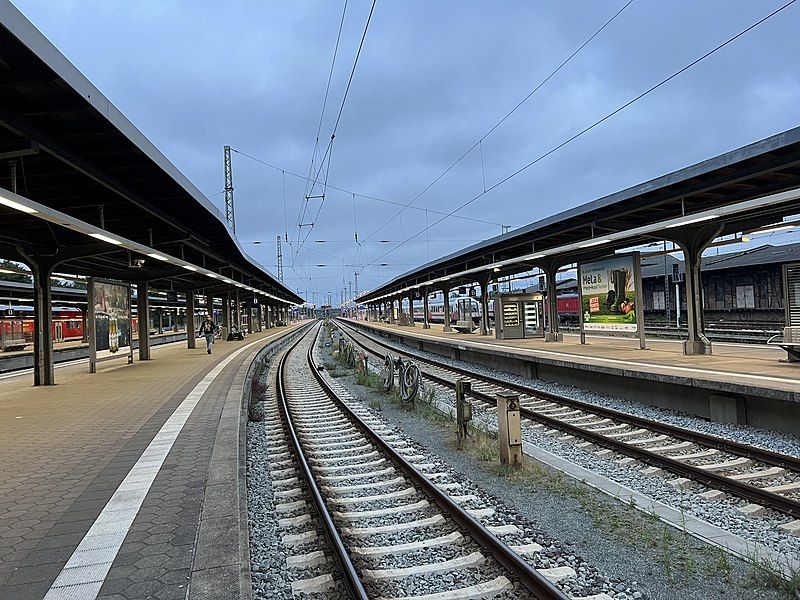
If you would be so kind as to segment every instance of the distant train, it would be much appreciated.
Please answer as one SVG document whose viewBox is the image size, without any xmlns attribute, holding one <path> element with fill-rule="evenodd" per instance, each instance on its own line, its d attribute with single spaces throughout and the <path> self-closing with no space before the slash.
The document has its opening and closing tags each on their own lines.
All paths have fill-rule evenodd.
<svg viewBox="0 0 800 600">
<path fill-rule="evenodd" d="M 18 350 L 33 342 L 34 334 L 33 306 L 15 306 L 9 307 L 0 314 L 0 351 Z M 61 307 L 55 306 L 53 310 L 52 333 L 55 342 L 83 339 L 83 316 L 81 310 L 73 307 Z"/>
<path fill-rule="evenodd" d="M 445 323 L 445 312 L 449 314 L 451 324 L 458 322 L 459 304 L 470 304 L 473 323 L 477 326 L 481 323 L 482 307 L 479 299 L 465 295 L 451 294 L 448 310 L 446 311 L 442 294 L 437 294 L 429 300 L 429 321 L 433 323 Z M 579 299 L 577 294 L 558 295 L 557 304 L 559 322 L 563 324 L 577 322 L 578 318 Z M 414 319 L 419 322 L 423 322 L 423 306 L 421 302 L 416 302 L 414 308 Z M 490 325 L 493 325 L 494 315 L 493 300 L 489 299 L 489 307 Z M 548 306 L 545 302 L 545 312 Z"/>
</svg>

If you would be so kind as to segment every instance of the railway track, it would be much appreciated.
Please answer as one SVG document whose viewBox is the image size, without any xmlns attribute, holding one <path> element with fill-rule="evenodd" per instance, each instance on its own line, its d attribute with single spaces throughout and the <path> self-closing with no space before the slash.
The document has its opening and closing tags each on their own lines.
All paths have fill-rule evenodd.
<svg viewBox="0 0 800 600">
<path fill-rule="evenodd" d="M 395 436 L 363 407 L 349 405 L 318 370 L 312 354 L 320 327 L 313 328 L 296 340 L 277 361 L 275 405 L 281 416 L 270 410 L 265 426 L 273 433 L 268 450 L 276 479 L 274 485 L 284 545 L 295 548 L 297 553 L 287 558 L 287 565 L 306 569 L 312 577 L 294 580 L 292 587 L 296 595 L 320 593 L 328 597 L 375 598 L 411 598 L 433 600 L 464 598 L 531 598 L 562 600 L 570 597 L 552 583 L 553 573 L 539 572 L 522 557 L 542 549 L 534 543 L 506 545 L 501 539 L 509 527 L 484 524 L 491 510 L 462 508 L 471 498 L 447 493 L 447 485 L 438 484 L 423 456 Z"/>
<path fill-rule="evenodd" d="M 471 396 L 491 409 L 496 406 L 495 396 L 499 392 L 512 392 L 520 395 L 521 416 L 531 422 L 533 427 L 545 428 L 548 434 L 576 438 L 575 443 L 587 450 L 596 450 L 600 456 L 622 454 L 626 462 L 640 461 L 648 465 L 641 473 L 656 475 L 666 471 L 677 476 L 670 484 L 679 489 L 687 489 L 697 482 L 711 488 L 702 495 L 711 500 L 721 499 L 728 493 L 750 503 L 740 509 L 746 514 L 758 515 L 769 508 L 800 520 L 800 459 L 649 419 L 534 389 L 442 363 L 403 351 L 354 329 L 351 325 L 338 321 L 341 327 L 355 344 L 382 360 L 386 351 L 411 357 L 420 367 L 423 378 L 452 390 L 457 379 L 471 382 Z"/>
</svg>

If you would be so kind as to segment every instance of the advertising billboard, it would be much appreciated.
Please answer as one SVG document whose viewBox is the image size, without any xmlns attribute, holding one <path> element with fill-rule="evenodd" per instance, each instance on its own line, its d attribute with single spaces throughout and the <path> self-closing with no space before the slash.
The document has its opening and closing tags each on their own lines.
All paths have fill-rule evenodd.
<svg viewBox="0 0 800 600">
<path fill-rule="evenodd" d="M 88 287 L 90 360 L 90 372 L 95 372 L 96 362 L 114 358 L 125 357 L 130 364 L 133 358 L 131 339 L 132 330 L 131 323 L 131 305 L 130 286 L 127 284 L 94 279 L 90 279 Z"/>
<path fill-rule="evenodd" d="M 580 317 L 582 342 L 584 342 L 584 332 L 624 335 L 638 335 L 644 344 L 644 334 L 642 316 L 640 262 L 638 253 L 618 255 L 597 261 L 579 264 Z"/>
</svg>

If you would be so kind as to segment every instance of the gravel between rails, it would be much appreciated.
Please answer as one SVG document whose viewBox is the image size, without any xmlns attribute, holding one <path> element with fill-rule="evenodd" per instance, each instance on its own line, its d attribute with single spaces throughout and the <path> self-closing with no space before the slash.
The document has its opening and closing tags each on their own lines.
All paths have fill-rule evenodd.
<svg viewBox="0 0 800 600">
<path fill-rule="evenodd" d="M 524 440 L 665 503 L 745 538 L 767 546 L 789 556 L 800 556 L 800 537 L 783 533 L 777 526 L 791 521 L 791 517 L 769 510 L 767 516 L 755 518 L 744 515 L 737 510 L 748 502 L 729 496 L 721 502 L 708 500 L 698 495 L 708 489 L 699 485 L 686 490 L 675 489 L 666 482 L 674 477 L 654 477 L 642 475 L 636 467 L 618 465 L 615 461 L 623 457 L 601 458 L 590 451 L 586 451 L 547 435 L 541 430 L 527 426 L 522 428 Z M 682 413 L 639 404 L 573 387 L 529 379 L 508 373 L 422 351 L 381 338 L 382 342 L 387 343 L 403 352 L 430 359 L 445 365 L 468 368 L 476 372 L 500 378 L 539 390 L 554 393 L 633 414 L 674 424 L 689 429 L 706 432 L 729 439 L 792 455 L 800 455 L 800 442 L 796 436 L 746 427 L 714 423 Z M 475 418 L 496 430 L 496 417 L 476 404 Z"/>
</svg>

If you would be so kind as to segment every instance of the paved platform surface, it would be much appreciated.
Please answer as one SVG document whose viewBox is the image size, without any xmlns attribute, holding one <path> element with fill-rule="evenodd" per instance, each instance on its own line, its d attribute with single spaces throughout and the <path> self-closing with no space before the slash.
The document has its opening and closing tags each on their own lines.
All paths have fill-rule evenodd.
<svg viewBox="0 0 800 600">
<path fill-rule="evenodd" d="M 152 350 L 153 360 L 126 365 L 123 360 L 99 364 L 97 374 L 89 374 L 85 365 L 72 365 L 59 370 L 58 386 L 33 388 L 27 375 L 0 380 L 0 599 L 31 600 L 44 597 L 105 506 L 164 424 L 204 377 L 208 384 L 159 469 L 99 591 L 99 598 L 185 598 L 192 566 L 209 473 L 209 466 L 223 407 L 232 379 L 245 360 L 252 360 L 256 350 L 293 329 L 296 325 L 268 330 L 248 336 L 244 342 L 218 342 L 211 357 L 203 347 L 189 351 L 184 344 L 157 347 Z M 85 598 L 84 592 L 62 588 L 52 598 Z M 245 346 L 251 346 L 237 355 L 212 379 L 208 375 L 216 366 Z"/>
<path fill-rule="evenodd" d="M 663 376 L 721 383 L 731 387 L 771 389 L 800 395 L 800 363 L 781 362 L 787 354 L 778 348 L 747 344 L 713 343 L 711 356 L 687 356 L 683 354 L 681 341 L 668 340 L 648 340 L 646 351 L 639 348 L 638 339 L 615 338 L 599 336 L 587 336 L 587 344 L 581 345 L 578 335 L 565 334 L 563 342 L 547 343 L 542 339 L 498 340 L 491 336 L 481 336 L 477 334 L 446 333 L 442 331 L 442 325 L 432 324 L 431 329 L 423 329 L 420 323 L 413 327 L 358 321 L 359 324 L 412 337 L 435 339 L 454 345 L 507 352 L 524 356 L 602 368 L 616 368 L 641 375 Z"/>
</svg>

